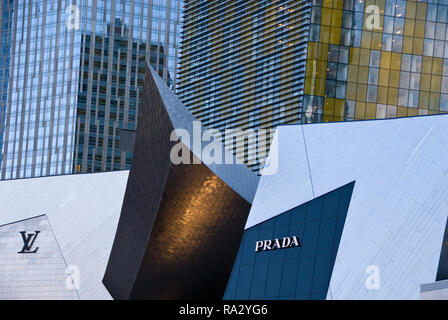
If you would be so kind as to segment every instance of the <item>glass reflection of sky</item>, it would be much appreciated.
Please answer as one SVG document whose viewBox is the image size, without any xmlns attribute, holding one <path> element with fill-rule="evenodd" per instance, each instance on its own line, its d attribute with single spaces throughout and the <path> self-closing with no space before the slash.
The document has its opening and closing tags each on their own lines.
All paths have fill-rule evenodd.
<svg viewBox="0 0 448 320">
<path fill-rule="evenodd" d="M 0 54 L 1 61 L 10 61 L 7 68 L 0 70 L 0 75 L 3 80 L 1 96 L 6 100 L 0 104 L 0 111 L 5 124 L 0 136 L 4 135 L 2 150 L 3 160 L 1 174 L 1 179 L 10 179 L 71 173 L 73 169 L 73 157 L 75 144 L 77 96 L 83 47 L 81 33 L 107 35 L 107 24 L 114 18 L 122 19 L 126 25 L 132 28 L 132 37 L 137 40 L 164 44 L 167 37 L 169 45 L 164 49 L 168 51 L 166 78 L 174 79 L 177 60 L 178 35 L 180 28 L 176 21 L 180 21 L 180 0 L 170 0 L 169 23 L 165 23 L 167 1 L 155 0 L 119 1 L 115 0 L 101 1 L 82 0 L 77 1 L 81 19 L 80 30 L 68 30 L 66 23 L 72 13 L 65 10 L 72 3 L 47 0 L 24 1 L 2 0 L 3 15 L 2 24 L 2 50 Z M 149 8 L 152 1 L 153 9 Z"/>
</svg>

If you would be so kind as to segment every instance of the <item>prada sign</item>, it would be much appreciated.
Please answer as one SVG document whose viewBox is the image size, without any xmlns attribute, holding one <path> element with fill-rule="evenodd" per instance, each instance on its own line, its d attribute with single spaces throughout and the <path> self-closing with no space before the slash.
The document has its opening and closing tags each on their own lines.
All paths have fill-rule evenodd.
<svg viewBox="0 0 448 320">
<path fill-rule="evenodd" d="M 266 240 L 262 241 L 257 241 L 256 244 L 255 252 L 268 251 L 279 249 L 283 249 L 295 247 L 299 247 L 302 245 L 301 244 L 297 236 L 292 236 L 294 237 L 285 237 L 281 239 Z"/>
</svg>

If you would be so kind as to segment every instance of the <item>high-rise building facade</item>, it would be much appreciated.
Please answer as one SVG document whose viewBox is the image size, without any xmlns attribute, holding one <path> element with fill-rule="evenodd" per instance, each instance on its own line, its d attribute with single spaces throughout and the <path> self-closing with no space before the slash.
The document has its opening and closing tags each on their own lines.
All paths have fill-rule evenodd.
<svg viewBox="0 0 448 320">
<path fill-rule="evenodd" d="M 4 14 L 1 25 L 5 26 L 9 24 L 11 28 L 1 30 L 3 38 L 10 37 L 11 41 L 8 43 L 10 59 L 8 85 L 3 87 L 1 95 L 6 98 L 3 114 L 5 127 L 2 152 L 3 156 L 1 178 L 8 179 L 70 172 L 72 155 L 74 127 L 74 118 L 76 107 L 76 81 L 79 67 L 80 43 L 79 32 L 67 28 L 64 19 L 66 6 L 60 1 L 2 1 Z"/>
<path fill-rule="evenodd" d="M 303 96 L 307 41 L 311 8 L 310 1 L 302 0 L 274 1 L 260 0 L 241 1 L 186 1 L 184 20 L 181 59 L 179 77 L 178 94 L 181 100 L 206 127 L 222 130 L 230 128 L 256 129 L 261 128 L 271 128 L 280 124 L 297 123 L 300 119 Z M 256 161 L 250 167 L 255 170 L 259 170 L 260 162 Z"/>
<path fill-rule="evenodd" d="M 7 105 L 8 90 L 9 80 L 9 70 L 11 55 L 11 37 L 12 33 L 11 28 L 11 22 L 8 18 L 9 11 L 8 9 L 12 4 L 12 0 L 3 0 L 0 4 L 0 13 L 2 17 L 2 22 L 0 25 L 0 66 L 0 93 L 1 91 L 0 100 L 0 151 L 3 147 L 3 140 L 5 124 L 4 122 L 5 118 L 4 116 Z M 4 154 L 0 153 L 0 168 L 2 163 L 3 155 Z"/>
<path fill-rule="evenodd" d="M 448 0 L 413 1 L 395 0 L 377 0 L 353 1 L 314 1 L 312 10 L 305 85 L 305 95 L 302 120 L 306 122 L 325 121 L 340 121 L 350 119 L 362 119 L 389 118 L 440 113 L 448 111 Z"/>
<path fill-rule="evenodd" d="M 440 147 L 448 145 L 448 114 L 403 118 L 280 126 L 272 144 L 278 146 L 278 168 L 277 173 L 259 176 L 240 163 L 224 164 L 203 159 L 190 166 L 192 158 L 199 160 L 207 141 L 202 141 L 199 149 L 187 143 L 186 133 L 171 135 L 174 128 L 184 128 L 188 135 L 194 135 L 193 117 L 157 73 L 147 68 L 134 155 L 131 170 L 0 182 L 0 299 L 89 299 L 222 300 L 333 300 L 448 299 L 448 236 L 446 191 L 448 187 L 448 148 Z M 173 165 L 171 154 L 175 145 L 182 148 L 182 161 Z M 213 147 L 215 151 L 233 156 L 220 144 Z"/>
<path fill-rule="evenodd" d="M 222 130 L 229 127 L 254 128 L 268 128 L 283 124 L 337 121 L 398 117 L 448 112 L 448 0 L 407 1 L 403 0 L 329 0 L 297 1 L 267 1 L 187 1 L 185 16 L 178 93 L 182 101 L 206 126 Z M 256 163 L 248 165 L 256 172 L 263 164 L 264 159 L 257 159 Z M 241 152 L 234 149 L 237 156 Z"/>
<path fill-rule="evenodd" d="M 147 59 L 171 87 L 175 89 L 179 23 L 181 7 L 180 0 L 131 0 L 125 1 L 111 0 L 103 1 L 79 0 L 75 1 L 47 0 L 19 1 L 2 1 L 2 59 L 12 57 L 7 71 L 3 70 L 2 78 L 7 78 L 7 85 L 3 85 L 1 94 L 5 106 L 1 114 L 4 119 L 4 135 L 2 153 L 1 179 L 11 179 L 82 172 L 103 171 L 129 168 L 132 152 L 129 147 L 121 148 L 120 143 L 121 130 L 128 130 L 126 140 L 131 140 L 135 128 L 142 84 L 141 67 Z"/>
</svg>

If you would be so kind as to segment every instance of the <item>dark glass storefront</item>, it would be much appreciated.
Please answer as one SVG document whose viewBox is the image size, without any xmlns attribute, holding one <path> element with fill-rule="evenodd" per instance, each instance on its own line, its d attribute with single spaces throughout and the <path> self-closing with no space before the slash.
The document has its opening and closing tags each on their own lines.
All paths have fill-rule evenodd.
<svg viewBox="0 0 448 320">
<path fill-rule="evenodd" d="M 237 257 L 224 298 L 230 300 L 239 299 L 326 299 L 330 280 L 338 248 L 345 222 L 355 181 L 344 186 L 246 230 Z M 282 246 L 284 238 L 291 238 L 297 236 L 301 246 L 292 246 L 285 248 L 277 248 L 274 244 L 277 238 Z M 256 252 L 257 241 L 271 240 L 271 250 L 267 249 Z"/>
</svg>

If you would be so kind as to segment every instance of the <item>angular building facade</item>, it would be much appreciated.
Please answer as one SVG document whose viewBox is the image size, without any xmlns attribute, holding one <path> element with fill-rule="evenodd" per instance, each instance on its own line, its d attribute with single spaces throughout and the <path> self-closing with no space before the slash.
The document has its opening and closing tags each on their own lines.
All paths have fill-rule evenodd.
<svg viewBox="0 0 448 320">
<path fill-rule="evenodd" d="M 251 299 L 258 297 L 285 299 L 418 299 L 432 288 L 441 290 L 446 279 L 447 248 L 446 235 L 447 218 L 445 190 L 447 186 L 447 167 L 445 163 L 447 138 L 446 134 L 447 114 L 396 119 L 284 126 L 278 128 L 278 134 L 273 143 L 279 145 L 278 170 L 275 175 L 262 176 L 247 220 L 244 238 L 249 239 L 240 246 L 241 261 L 236 261 L 227 290 L 228 298 Z M 257 241 L 261 241 L 296 236 L 302 246 L 275 250 L 255 252 Z M 347 188 L 351 183 L 353 190 L 350 198 Z"/>
<path fill-rule="evenodd" d="M 206 150 L 210 141 L 189 142 L 187 136 L 204 129 L 195 125 L 195 120 L 156 72 L 148 67 L 133 160 L 130 172 L 125 171 L 27 179 L 0 182 L 0 262 L 0 299 L 206 299 L 259 300 L 446 299 L 448 272 L 448 238 L 446 190 L 448 186 L 447 138 L 448 115 L 437 115 L 365 121 L 279 126 L 274 138 L 268 161 L 277 163 L 277 170 L 259 177 L 240 162 L 227 163 L 209 162 L 201 150 Z M 190 161 L 177 163 L 173 154 L 178 153 Z M 214 150 L 232 156 L 221 143 Z"/>
<path fill-rule="evenodd" d="M 43 215 L 0 226 L 1 258 L 2 261 L 0 297 L 3 299 L 60 299 L 70 300 L 80 299 L 75 286 L 73 286 L 73 290 L 67 290 L 75 282 L 67 271 L 68 267 L 60 250 L 47 216 Z M 35 259 L 30 259 L 30 255 L 34 255 Z M 10 255 L 15 253 L 15 259 Z M 16 236 L 20 233 L 20 237 Z"/>
<path fill-rule="evenodd" d="M 285 124 L 390 118 L 448 112 L 448 41 L 447 18 L 448 2 L 444 0 L 425 1 L 401 0 L 314 0 L 310 1 L 242 1 L 206 2 L 187 1 L 183 38 L 178 93 L 181 100 L 205 126 L 222 130 L 228 127 L 255 128 L 270 128 Z M 264 159 L 260 158 L 254 163 L 247 163 L 256 172 L 263 166 Z M 243 160 L 243 152 L 252 152 L 250 146 L 245 150 L 233 150 Z"/>
<path fill-rule="evenodd" d="M 189 140 L 174 129 L 185 129 L 192 138 L 195 134 L 194 118 L 155 72 L 147 67 L 143 103 L 140 114 L 132 166 L 116 236 L 103 282 L 113 297 L 119 299 L 219 299 L 223 296 L 258 182 L 258 177 L 245 166 L 236 160 L 231 164 L 207 163 L 202 157 L 206 141 L 199 150 Z M 188 157 L 187 163 L 174 164 L 172 154 L 177 145 L 182 147 L 182 158 Z M 229 153 L 220 144 L 221 154 Z"/>
<path fill-rule="evenodd" d="M 80 299 L 84 300 L 111 299 L 110 295 L 101 282 L 106 267 L 120 214 L 129 171 L 71 175 L 4 181 L 0 182 L 1 213 L 0 218 L 0 300 L 39 300 Z"/>
<path fill-rule="evenodd" d="M 396 299 L 443 298 L 444 282 L 447 278 L 447 219 L 445 195 L 446 179 L 445 149 L 439 149 L 448 143 L 445 133 L 448 116 L 442 115 L 340 123 L 279 126 L 270 150 L 278 150 L 278 155 L 271 153 L 268 160 L 277 162 L 277 171 L 262 176 L 259 182 L 245 173 L 241 165 L 173 164 L 168 159 L 167 137 L 170 136 L 171 146 L 181 138 L 172 139 L 170 130 L 184 128 L 193 135 L 192 117 L 154 71 L 147 73 L 144 104 L 150 107 L 140 114 L 143 126 L 139 127 L 135 156 L 117 232 L 103 282 L 113 297 L 119 299 L 285 299 L 289 300 Z M 215 180 L 216 188 L 205 193 L 203 180 L 205 172 Z M 242 234 L 237 231 L 242 222 L 234 214 L 246 216 L 247 204 L 251 208 Z M 197 152 L 185 147 L 190 158 L 199 157 Z M 232 256 L 232 270 L 226 269 Z M 150 123 L 158 122 L 157 130 Z M 189 144 L 182 135 L 182 144 Z M 438 292 L 426 294 L 431 288 Z M 227 203 L 223 212 L 222 199 Z M 225 242 L 226 246 L 211 245 Z M 235 238 L 240 245 L 235 247 Z"/>
<path fill-rule="evenodd" d="M 32 1 L 2 1 L 2 57 L 12 60 L 7 69 L 2 72 L 2 131 L 4 135 L 2 153 L 1 179 L 11 179 L 54 175 L 81 172 L 104 171 L 129 168 L 132 150 L 127 143 L 121 148 L 121 130 L 125 131 L 124 141 L 132 141 L 136 124 L 136 117 L 141 99 L 143 63 L 148 59 L 171 87 L 175 87 L 179 24 L 181 9 L 180 0 L 166 1 L 89 1 L 81 0 L 69 2 L 36 0 Z"/>
</svg>

